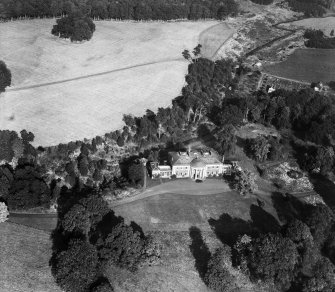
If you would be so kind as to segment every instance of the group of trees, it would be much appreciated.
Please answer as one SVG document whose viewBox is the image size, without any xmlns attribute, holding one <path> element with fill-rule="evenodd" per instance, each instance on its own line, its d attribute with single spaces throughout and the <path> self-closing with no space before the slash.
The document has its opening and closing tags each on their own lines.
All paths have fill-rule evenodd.
<svg viewBox="0 0 335 292">
<path fill-rule="evenodd" d="M 251 0 L 252 2 L 263 5 L 268 5 L 273 3 L 273 0 Z"/>
<path fill-rule="evenodd" d="M 105 269 L 112 264 L 131 271 L 137 270 L 139 266 L 149 262 L 152 263 L 159 257 L 159 250 L 151 238 L 145 236 L 134 222 L 130 225 L 126 225 L 122 217 L 116 217 L 102 198 L 97 190 L 92 189 L 85 186 L 77 186 L 70 191 L 68 189 L 63 191 L 58 201 L 59 205 L 58 209 L 59 221 L 56 229 L 53 234 L 53 246 L 52 271 L 57 283 L 67 292 L 104 291 L 114 291 L 107 278 L 103 277 Z"/>
<path fill-rule="evenodd" d="M 288 2 L 291 8 L 295 11 L 302 12 L 308 17 L 319 17 L 324 15 L 322 14 L 325 14 L 327 8 L 330 8 L 332 4 L 332 0 L 288 0 Z"/>
<path fill-rule="evenodd" d="M 7 162 L 12 162 L 13 158 L 18 159 L 22 157 L 30 158 L 35 157 L 37 153 L 34 147 L 30 144 L 34 139 L 34 134 L 23 129 L 20 133 L 20 137 L 15 131 L 4 130 L 0 130 L 0 161 L 3 160 Z"/>
<path fill-rule="evenodd" d="M 322 30 L 306 30 L 304 36 L 307 40 L 305 43 L 306 46 L 311 48 L 330 49 L 334 49 L 335 47 L 335 37 L 326 37 L 323 32 Z"/>
<path fill-rule="evenodd" d="M 310 206 L 305 205 L 297 218 L 292 217 L 278 232 L 262 233 L 257 232 L 251 235 L 241 235 L 230 247 L 225 244 L 210 257 L 206 274 L 204 278 L 206 284 L 215 291 L 234 291 L 236 280 L 235 276 L 231 272 L 233 267 L 238 268 L 254 282 L 262 281 L 267 284 L 275 286 L 275 290 L 304 292 L 317 291 L 334 291 L 335 287 L 334 242 L 334 216 L 330 208 L 324 205 Z"/>
<path fill-rule="evenodd" d="M 58 16 L 70 13 L 76 11 L 80 11 L 93 18 L 106 19 L 123 19 L 146 20 L 194 19 L 210 18 L 221 19 L 229 15 L 235 15 L 238 11 L 238 6 L 234 0 L 124 0 L 120 1 L 114 0 L 3 0 L 0 7 L 1 8 L 0 17 L 4 18 L 33 17 Z"/>
<path fill-rule="evenodd" d="M 0 193 L 0 197 L 5 200 L 10 210 L 23 210 L 38 207 L 44 207 L 48 208 L 50 206 L 51 196 L 49 187 L 45 181 L 43 176 L 44 174 L 44 170 L 33 162 L 23 158 L 20 158 L 17 166 L 14 170 L 10 165 L 2 165 L 0 171 L 0 180 L 1 186 Z"/>
<path fill-rule="evenodd" d="M 58 36 L 61 38 L 70 38 L 71 42 L 77 41 L 90 40 L 92 37 L 95 30 L 95 25 L 90 17 L 80 12 L 75 12 L 56 20 L 57 24 L 53 26 L 51 33 L 56 36 Z"/>
</svg>

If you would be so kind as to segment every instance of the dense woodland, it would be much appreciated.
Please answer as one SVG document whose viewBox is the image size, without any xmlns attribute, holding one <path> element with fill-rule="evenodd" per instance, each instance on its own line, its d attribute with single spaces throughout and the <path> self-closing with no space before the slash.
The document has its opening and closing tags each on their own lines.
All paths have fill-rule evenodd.
<svg viewBox="0 0 335 292">
<path fill-rule="evenodd" d="M 322 30 L 307 30 L 304 35 L 304 36 L 307 40 L 305 43 L 306 47 L 312 48 L 329 49 L 334 49 L 335 47 L 335 37 L 326 37 L 323 32 Z"/>
<path fill-rule="evenodd" d="M 322 16 L 326 13 L 326 9 L 330 9 L 332 2 L 332 0 L 288 0 L 288 2 L 291 8 L 295 11 L 302 12 L 308 17 L 318 17 Z"/>
<path fill-rule="evenodd" d="M 34 17 L 48 17 L 64 15 L 78 10 L 94 18 L 101 19 L 122 19 L 147 20 L 196 19 L 210 18 L 221 19 L 229 15 L 237 14 L 238 8 L 234 0 L 124 0 L 120 1 L 114 0 L 0 0 L 0 17 L 5 18 Z"/>
</svg>

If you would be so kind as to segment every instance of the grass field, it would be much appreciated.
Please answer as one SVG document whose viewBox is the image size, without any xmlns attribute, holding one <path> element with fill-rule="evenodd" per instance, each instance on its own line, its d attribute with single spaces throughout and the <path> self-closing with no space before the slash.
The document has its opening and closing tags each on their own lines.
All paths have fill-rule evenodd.
<svg viewBox="0 0 335 292">
<path fill-rule="evenodd" d="M 334 29 L 335 31 L 335 17 L 327 17 L 323 18 L 309 18 L 285 24 L 282 25 L 288 27 L 292 26 L 296 26 L 305 28 L 312 29 L 322 30 L 325 34 L 325 35 L 329 36 L 332 29 Z"/>
<path fill-rule="evenodd" d="M 156 107 L 169 105 L 172 99 L 178 95 L 184 83 L 184 76 L 187 70 L 188 63 L 182 58 L 181 53 L 184 49 L 193 49 L 198 43 L 201 32 L 212 26 L 217 25 L 217 21 L 160 23 L 159 22 L 145 23 L 102 21 L 96 23 L 96 31 L 91 41 L 79 44 L 60 39 L 51 35 L 50 31 L 55 20 L 31 20 L 2 23 L 0 33 L 0 55 L 12 72 L 13 77 L 12 86 L 1 98 L 0 111 L 0 127 L 19 131 L 24 128 L 35 133 L 35 145 L 51 145 L 106 133 L 122 126 L 122 113 L 143 114 L 148 107 L 155 111 Z"/>
<path fill-rule="evenodd" d="M 0 292 L 56 292 L 61 291 L 54 282 L 48 263 L 51 256 L 51 244 L 49 233 L 11 223 L 0 223 L 0 271 Z"/>
<path fill-rule="evenodd" d="M 215 57 L 222 45 L 232 37 L 236 30 L 231 28 L 228 24 L 224 23 L 220 23 L 216 25 L 209 28 L 201 33 L 199 38 L 199 42 L 202 46 L 202 55 L 207 58 L 211 59 Z"/>
<path fill-rule="evenodd" d="M 265 66 L 265 72 L 281 77 L 307 82 L 319 81 L 326 82 L 334 80 L 335 64 L 335 50 L 317 49 L 298 49 L 283 62 L 271 65 Z"/>
<path fill-rule="evenodd" d="M 229 190 L 226 184 L 218 180 L 207 180 L 201 184 L 197 184 L 190 180 L 182 180 L 168 183 L 155 187 L 139 198 L 134 198 L 111 207 L 117 214 L 125 218 L 128 222 L 133 221 L 137 223 L 146 231 L 152 230 L 181 231 L 188 230 L 190 226 L 199 226 L 203 230 L 209 230 L 210 228 L 208 221 L 210 218 L 217 219 L 221 214 L 226 213 L 233 217 L 241 218 L 244 220 L 250 220 L 249 210 L 251 205 L 256 202 L 255 198 L 243 198 L 237 193 Z M 173 184 L 177 184 L 175 189 Z"/>
</svg>

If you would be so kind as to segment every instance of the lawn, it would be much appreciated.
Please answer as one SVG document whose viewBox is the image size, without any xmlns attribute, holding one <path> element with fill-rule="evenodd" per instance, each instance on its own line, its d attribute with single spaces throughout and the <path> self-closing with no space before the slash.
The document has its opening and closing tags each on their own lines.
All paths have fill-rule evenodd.
<svg viewBox="0 0 335 292">
<path fill-rule="evenodd" d="M 140 23 L 132 22 L 100 21 L 96 22 L 96 31 L 91 41 L 80 44 L 57 38 L 49 33 L 56 20 L 48 19 L 31 20 L 2 23 L 0 33 L 0 57 L 8 66 L 13 76 L 12 87 L 1 96 L 0 115 L 0 127 L 18 131 L 24 128 L 35 133 L 35 145 L 46 146 L 101 135 L 122 126 L 122 117 L 123 113 L 143 114 L 147 108 L 154 110 L 158 107 L 167 106 L 179 94 L 184 82 L 184 76 L 187 71 L 188 62 L 183 59 L 181 53 L 185 49 L 193 49 L 198 43 L 201 32 L 212 26 L 217 25 L 218 21 L 178 22 L 154 22 Z"/>
<path fill-rule="evenodd" d="M 223 213 L 228 214 L 232 217 L 242 218 L 244 220 L 250 220 L 250 205 L 257 202 L 255 198 L 242 198 L 238 193 L 231 191 L 226 191 L 216 194 L 198 195 L 186 194 L 164 193 L 112 207 L 116 214 L 125 218 L 127 222 L 134 221 L 142 227 L 146 231 L 150 230 L 183 231 L 188 230 L 190 226 L 198 226 L 203 230 L 209 230 L 210 226 L 208 222 L 211 218 L 217 220 Z"/>
<path fill-rule="evenodd" d="M 0 292 L 56 292 L 61 291 L 55 283 L 48 263 L 52 254 L 51 247 L 50 234 L 39 230 L 11 223 L 6 222 L 0 224 L 0 271 Z"/>
<path fill-rule="evenodd" d="M 335 50 L 319 49 L 298 49 L 283 62 L 271 65 L 265 66 L 265 72 L 278 76 L 286 78 L 291 79 L 307 82 L 314 82 L 318 81 L 327 82 L 334 80 L 335 64 Z"/>
</svg>

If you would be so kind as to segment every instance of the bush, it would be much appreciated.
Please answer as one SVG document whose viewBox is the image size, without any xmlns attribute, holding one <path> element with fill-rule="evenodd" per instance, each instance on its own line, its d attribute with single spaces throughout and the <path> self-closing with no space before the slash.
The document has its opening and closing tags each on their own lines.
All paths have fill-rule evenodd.
<svg viewBox="0 0 335 292">
<path fill-rule="evenodd" d="M 92 37 L 95 30 L 95 25 L 91 18 L 78 12 L 72 13 L 65 17 L 58 19 L 56 25 L 54 25 L 51 33 L 56 36 L 58 36 L 61 38 L 70 38 L 71 42 L 77 41 L 90 40 Z"/>
</svg>

